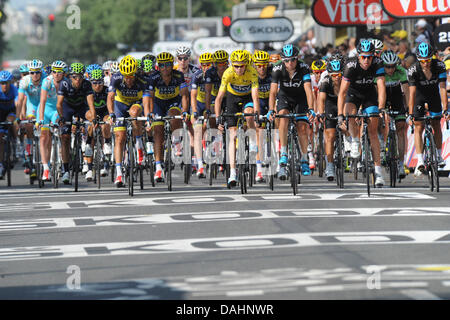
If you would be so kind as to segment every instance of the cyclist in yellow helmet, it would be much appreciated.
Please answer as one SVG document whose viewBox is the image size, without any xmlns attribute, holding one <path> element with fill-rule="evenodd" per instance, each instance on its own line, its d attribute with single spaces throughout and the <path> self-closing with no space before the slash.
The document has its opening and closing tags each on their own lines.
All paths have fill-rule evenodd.
<svg viewBox="0 0 450 320">
<path fill-rule="evenodd" d="M 215 101 L 215 114 L 220 116 L 222 100 L 226 95 L 226 114 L 233 114 L 239 112 L 260 114 L 259 92 L 258 75 L 255 69 L 249 65 L 250 56 L 244 51 L 240 50 L 236 50 L 231 55 L 232 66 L 227 69 L 223 75 L 219 91 Z M 235 139 L 236 133 L 237 118 L 226 118 L 230 132 L 230 142 L 228 152 L 230 160 L 230 176 L 228 183 L 232 188 L 237 184 L 236 176 L 236 163 L 235 159 L 236 147 Z M 254 117 L 248 116 L 246 119 L 248 129 L 256 129 Z M 257 145 L 255 140 L 250 138 L 250 152 L 257 152 Z M 221 115 L 218 119 L 219 129 L 223 129 L 223 119 Z"/>
<path fill-rule="evenodd" d="M 183 114 L 186 122 L 188 119 L 187 115 L 189 110 L 189 94 L 188 87 L 182 72 L 173 69 L 174 63 L 174 59 L 173 55 L 167 52 L 158 53 L 156 60 L 158 65 L 158 70 L 153 73 L 149 79 L 149 84 L 150 96 L 149 105 L 144 105 L 146 116 L 151 118 L 155 117 L 174 116 Z M 153 131 L 154 143 L 154 149 L 156 168 L 154 178 L 156 182 L 164 182 L 164 178 L 162 166 L 163 161 L 164 131 L 164 121 L 154 121 L 151 126 Z M 174 152 L 177 157 L 182 156 L 181 147 L 181 142 L 179 137 L 174 137 Z M 174 130 L 181 128 L 182 124 L 181 120 L 171 120 L 171 128 Z"/>
<path fill-rule="evenodd" d="M 111 123 L 115 121 L 116 117 L 137 117 L 142 115 L 142 104 L 149 105 L 150 93 L 148 87 L 147 81 L 143 78 L 137 75 L 137 63 L 136 59 L 128 55 L 123 58 L 119 64 L 119 73 L 112 74 L 107 101 L 108 112 L 110 113 Z M 118 188 L 123 186 L 122 173 L 121 166 L 126 136 L 126 129 L 122 121 L 117 121 L 114 129 L 115 139 L 114 154 L 116 175 L 115 184 Z M 133 121 L 133 132 L 136 138 L 136 148 L 138 151 L 138 163 L 142 164 L 144 157 L 144 148 L 142 138 L 142 123 Z"/>
</svg>

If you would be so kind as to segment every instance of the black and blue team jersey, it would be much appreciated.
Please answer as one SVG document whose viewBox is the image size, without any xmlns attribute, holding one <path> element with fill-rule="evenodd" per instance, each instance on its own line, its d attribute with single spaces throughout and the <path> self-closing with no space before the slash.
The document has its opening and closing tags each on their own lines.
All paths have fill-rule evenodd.
<svg viewBox="0 0 450 320">
<path fill-rule="evenodd" d="M 142 100 L 142 97 L 150 96 L 150 92 L 147 78 L 136 76 L 133 84 L 131 88 L 126 85 L 124 81 L 124 76 L 120 73 L 116 73 L 112 75 L 112 76 L 108 90 L 110 92 L 115 92 L 115 100 L 126 105 L 130 106 L 133 104 Z"/>
<path fill-rule="evenodd" d="M 319 92 L 323 92 L 326 93 L 326 104 L 331 104 L 337 106 L 337 102 L 338 98 L 337 94 L 335 93 L 333 81 L 329 75 L 327 75 L 321 80 L 319 88 Z"/>
<path fill-rule="evenodd" d="M 70 79 L 63 79 L 60 84 L 57 94 L 59 96 L 64 96 L 64 103 L 76 108 L 77 107 L 86 107 L 87 103 L 86 97 L 93 94 L 93 92 L 91 84 L 88 80 L 84 79 L 81 84 L 79 89 L 74 88 Z"/>
<path fill-rule="evenodd" d="M 99 92 L 95 92 L 93 89 L 94 101 L 94 106 L 96 110 L 98 109 L 102 109 L 106 107 L 107 107 L 108 88 L 105 86 L 103 86 L 103 89 Z"/>
<path fill-rule="evenodd" d="M 407 74 L 408 78 L 409 86 L 413 86 L 417 87 L 416 95 L 421 95 L 425 97 L 440 99 L 439 86 L 439 82 L 446 82 L 447 78 L 446 68 L 444 63 L 436 59 L 433 59 L 431 65 L 431 72 L 432 76 L 429 80 L 426 78 L 422 68 L 420 62 L 417 62 L 410 67 Z"/>
<path fill-rule="evenodd" d="M 196 100 L 201 103 L 205 103 L 205 78 L 203 73 L 200 69 L 194 74 L 191 85 L 191 89 L 196 89 L 197 91 L 197 98 Z"/>
<path fill-rule="evenodd" d="M 291 79 L 288 72 L 286 69 L 284 63 L 273 67 L 271 78 L 271 83 L 277 83 L 279 87 L 278 97 L 283 97 L 290 101 L 297 102 L 306 101 L 306 93 L 304 89 L 304 84 L 311 81 L 310 73 L 310 69 L 308 65 L 304 63 L 299 61 L 297 64 L 296 69 L 292 78 Z"/>
<path fill-rule="evenodd" d="M 217 68 L 213 66 L 205 72 L 205 84 L 212 84 L 211 96 L 216 97 L 218 93 L 221 83 L 221 77 L 218 75 Z"/>
<path fill-rule="evenodd" d="M 262 99 L 268 99 L 270 94 L 270 89 L 272 81 L 272 68 L 270 67 L 268 67 L 266 77 L 263 79 L 261 79 L 258 75 L 259 91 L 259 98 Z"/>
<path fill-rule="evenodd" d="M 383 61 L 377 57 L 374 57 L 370 66 L 366 71 L 360 65 L 357 57 L 353 57 L 348 60 L 345 64 L 343 74 L 343 80 L 351 82 L 349 89 L 353 89 L 357 92 L 363 94 L 367 91 L 371 91 L 375 89 L 375 79 L 378 77 L 385 76 L 385 73 Z"/>
<path fill-rule="evenodd" d="M 185 81 L 183 73 L 177 70 L 173 70 L 171 79 L 168 85 L 166 85 L 159 70 L 149 76 L 149 91 L 154 92 L 156 99 L 163 100 L 172 100 L 180 98 L 181 100 L 180 91 L 184 88 L 188 87 Z"/>
</svg>

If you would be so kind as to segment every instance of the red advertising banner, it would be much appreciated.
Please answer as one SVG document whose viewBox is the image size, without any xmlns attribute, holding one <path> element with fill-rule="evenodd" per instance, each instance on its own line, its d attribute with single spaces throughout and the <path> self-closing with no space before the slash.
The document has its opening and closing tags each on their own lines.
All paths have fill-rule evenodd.
<svg viewBox="0 0 450 320">
<path fill-rule="evenodd" d="M 431 16 L 450 16 L 450 0 L 382 0 L 382 5 L 384 9 L 388 14 L 397 18 L 417 18 Z"/>
<path fill-rule="evenodd" d="M 323 26 L 347 26 L 370 25 L 380 24 L 383 25 L 393 23 L 395 20 L 386 13 L 383 10 L 380 0 L 315 0 L 312 6 L 312 16 L 317 23 Z"/>
</svg>

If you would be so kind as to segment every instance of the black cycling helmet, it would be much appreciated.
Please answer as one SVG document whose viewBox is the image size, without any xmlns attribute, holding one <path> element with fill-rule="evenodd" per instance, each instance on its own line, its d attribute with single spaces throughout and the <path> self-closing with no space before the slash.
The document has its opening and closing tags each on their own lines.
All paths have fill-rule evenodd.
<svg viewBox="0 0 450 320">
<path fill-rule="evenodd" d="M 418 60 L 420 60 L 429 59 L 433 57 L 434 51 L 430 44 L 429 44 L 425 42 L 421 42 L 416 48 L 416 56 Z"/>
<path fill-rule="evenodd" d="M 291 44 L 288 44 L 284 46 L 281 51 L 281 58 L 283 59 L 287 58 L 298 57 L 299 53 L 299 49 Z"/>
<path fill-rule="evenodd" d="M 327 65 L 327 71 L 329 74 L 336 73 L 342 73 L 343 69 L 343 64 L 341 60 L 337 59 L 333 59 L 332 61 L 331 59 Z"/>
<path fill-rule="evenodd" d="M 366 39 L 361 39 L 358 44 L 356 49 L 357 49 L 358 54 L 363 54 L 367 55 L 370 54 L 374 54 L 375 50 L 375 46 L 374 45 L 370 40 Z"/>
</svg>

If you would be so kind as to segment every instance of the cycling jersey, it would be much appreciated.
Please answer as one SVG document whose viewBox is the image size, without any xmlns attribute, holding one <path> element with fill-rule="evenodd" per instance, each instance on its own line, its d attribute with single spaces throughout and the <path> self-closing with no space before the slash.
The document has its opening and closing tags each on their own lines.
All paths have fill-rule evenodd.
<svg viewBox="0 0 450 320">
<path fill-rule="evenodd" d="M 3 110 L 15 110 L 15 102 L 17 101 L 18 95 L 18 90 L 16 86 L 10 83 L 10 87 L 8 92 L 6 93 L 2 93 L 4 92 L 0 90 L 0 109 Z"/>
<path fill-rule="evenodd" d="M 173 70 L 171 80 L 167 86 L 164 81 L 160 72 L 161 71 L 157 71 L 150 76 L 149 81 L 149 90 L 155 93 L 154 106 L 153 112 L 161 116 L 165 116 L 170 108 L 175 107 L 182 111 L 179 107 L 181 102 L 181 98 L 180 93 L 182 89 L 187 88 L 183 73 L 177 70 Z"/>
<path fill-rule="evenodd" d="M 333 81 L 330 76 L 326 76 L 326 77 L 322 79 L 320 83 L 319 92 L 323 92 L 326 93 L 325 108 L 325 115 L 331 117 L 337 117 L 338 110 L 337 107 L 337 103 L 338 97 L 335 91 Z M 337 120 L 325 119 L 325 128 L 329 129 L 336 128 Z"/>
<path fill-rule="evenodd" d="M 358 108 L 362 105 L 365 113 L 374 114 L 378 114 L 378 96 L 375 85 L 375 81 L 376 77 L 385 76 L 384 65 L 381 59 L 374 57 L 370 66 L 366 71 L 361 67 L 357 57 L 353 57 L 348 59 L 344 67 L 343 76 L 343 80 L 351 82 L 345 99 L 345 103 L 352 103 Z"/>
<path fill-rule="evenodd" d="M 197 89 L 197 101 L 203 103 L 205 102 L 205 78 L 203 72 L 199 69 L 194 75 L 192 82 L 192 89 Z"/>
<path fill-rule="evenodd" d="M 221 77 L 219 77 L 216 67 L 212 67 L 206 71 L 205 74 L 205 84 L 212 84 L 212 89 L 211 91 L 212 99 L 211 103 L 214 104 L 214 100 L 218 93 L 218 91 L 220 87 L 221 81 Z"/>
<path fill-rule="evenodd" d="M 427 79 L 419 62 L 414 63 L 408 70 L 408 81 L 410 86 L 416 86 L 416 92 L 414 110 L 414 116 L 417 117 L 423 116 L 425 112 L 424 104 L 427 103 L 430 112 L 435 115 L 438 115 L 442 113 L 441 98 L 439 88 L 439 83 L 443 82 L 445 83 L 447 79 L 445 64 L 437 59 L 433 59 L 431 63 L 431 78 Z"/>
<path fill-rule="evenodd" d="M 150 96 L 148 85 L 148 83 L 145 78 L 137 76 L 136 75 L 134 83 L 130 89 L 125 83 L 123 75 L 120 73 L 116 73 L 112 75 L 110 85 L 108 90 L 115 93 L 115 101 L 123 104 L 129 106 L 133 104 L 142 100 L 142 97 Z"/>
<path fill-rule="evenodd" d="M 251 94 L 251 89 L 256 88 L 257 90 L 259 86 L 258 81 L 258 76 L 256 70 L 248 65 L 244 68 L 246 69 L 243 75 L 240 76 L 236 74 L 232 66 L 228 67 L 223 74 L 220 87 L 220 91 L 228 92 L 234 95 L 239 96 L 245 96 Z"/>
<path fill-rule="evenodd" d="M 108 114 L 107 105 L 108 88 L 105 85 L 102 90 L 99 92 L 95 92 L 93 89 L 94 99 L 94 106 L 96 111 L 97 117 L 98 115 L 101 119 Z"/>
<path fill-rule="evenodd" d="M 402 84 L 408 83 L 407 75 L 406 71 L 403 67 L 398 65 L 395 70 L 391 77 L 386 72 L 385 76 L 386 94 L 386 106 L 391 107 L 393 111 L 400 111 L 403 115 L 406 111 L 404 104 L 404 97 L 402 89 Z"/>
<path fill-rule="evenodd" d="M 78 107 L 83 108 L 87 105 L 86 97 L 93 94 L 91 83 L 87 79 L 83 79 L 79 89 L 73 87 L 71 79 L 63 79 L 60 84 L 58 91 L 58 96 L 64 96 L 64 104 L 66 104 L 76 108 Z"/>
<path fill-rule="evenodd" d="M 272 71 L 270 67 L 269 67 L 267 71 L 266 78 L 262 79 L 258 76 L 259 88 L 260 112 L 261 115 L 265 115 L 268 111 L 269 106 L 268 102 L 270 93 L 271 81 L 272 83 L 271 73 Z"/>
<path fill-rule="evenodd" d="M 188 71 L 185 73 L 182 72 L 184 77 L 185 82 L 188 87 L 189 91 L 191 91 L 192 87 L 192 82 L 194 78 L 196 72 L 201 71 L 198 67 L 192 64 L 189 64 L 188 67 Z M 178 70 L 178 65 L 174 65 L 174 70 Z"/>
<path fill-rule="evenodd" d="M 27 97 L 26 102 L 26 117 L 32 116 L 36 117 L 37 110 L 39 106 L 42 81 L 42 76 L 37 85 L 34 85 L 30 74 L 20 80 L 19 87 L 19 93 L 23 94 Z"/>
</svg>

